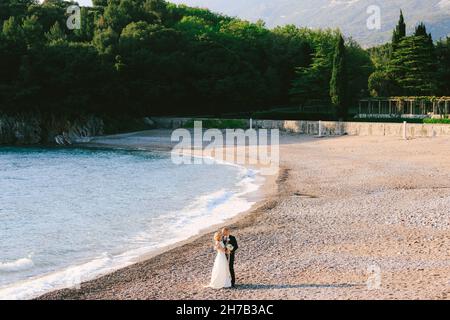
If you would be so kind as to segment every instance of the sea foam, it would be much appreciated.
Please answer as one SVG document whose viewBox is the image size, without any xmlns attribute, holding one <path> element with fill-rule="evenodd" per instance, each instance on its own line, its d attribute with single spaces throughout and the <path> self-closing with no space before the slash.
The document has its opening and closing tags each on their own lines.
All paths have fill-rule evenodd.
<svg viewBox="0 0 450 320">
<path fill-rule="evenodd" d="M 34 264 L 31 258 L 27 257 L 28 258 L 21 258 L 11 262 L 0 262 L 0 273 L 3 272 L 14 272 L 26 270 L 31 268 L 35 265 Z"/>
<path fill-rule="evenodd" d="M 27 180 L 19 181 L 3 195 L 2 210 L 9 217 L 11 234 L 4 235 L 4 240 L 16 235 L 16 242 L 9 243 L 9 255 L 17 242 L 18 249 L 36 253 L 32 256 L 9 261 L 6 254 L 0 263 L 0 280 L 0 299 L 29 299 L 59 288 L 76 286 L 80 283 L 127 266 L 161 249 L 187 239 L 198 234 L 205 229 L 223 222 L 250 208 L 255 203 L 246 196 L 260 187 L 258 172 L 241 166 L 220 162 L 213 165 L 177 167 L 168 160 L 147 152 L 131 153 L 124 151 L 98 151 L 92 152 L 70 149 L 32 152 L 28 149 L 19 153 L 21 162 L 17 162 L 13 152 L 0 159 L 10 169 L 2 173 Z M 30 201 L 10 202 L 18 196 L 34 199 L 32 206 Z M 29 237 L 30 241 L 21 240 L 19 235 Z M 45 182 L 45 190 L 39 186 Z"/>
</svg>

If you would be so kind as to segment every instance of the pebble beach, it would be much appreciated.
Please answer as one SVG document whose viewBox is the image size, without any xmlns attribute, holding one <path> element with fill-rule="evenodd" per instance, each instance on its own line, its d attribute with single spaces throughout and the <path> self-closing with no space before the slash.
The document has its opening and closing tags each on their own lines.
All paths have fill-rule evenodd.
<svg viewBox="0 0 450 320">
<path fill-rule="evenodd" d="M 208 283 L 214 257 L 211 241 L 214 230 L 208 230 L 198 236 L 130 266 L 82 284 L 80 288 L 64 289 L 44 294 L 38 299 L 450 299 L 450 141 L 443 137 L 404 140 L 393 137 L 372 137 L 350 136 L 323 138 L 284 134 L 280 137 L 280 169 L 277 177 L 267 179 L 263 187 L 264 196 L 252 209 L 227 222 L 239 242 L 235 265 L 237 288 L 218 290 L 203 288 Z"/>
</svg>

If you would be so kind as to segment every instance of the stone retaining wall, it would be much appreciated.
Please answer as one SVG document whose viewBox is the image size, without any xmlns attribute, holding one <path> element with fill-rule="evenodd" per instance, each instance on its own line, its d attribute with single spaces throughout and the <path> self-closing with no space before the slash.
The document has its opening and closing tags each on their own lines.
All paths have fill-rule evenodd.
<svg viewBox="0 0 450 320">
<path fill-rule="evenodd" d="M 327 136 L 347 134 L 348 135 L 373 136 L 392 136 L 403 137 L 404 131 L 404 123 L 387 123 L 365 122 L 348 122 L 326 121 L 321 121 L 321 135 Z M 319 121 L 301 121 L 279 120 L 253 120 L 252 124 L 254 128 L 265 129 L 279 129 L 283 131 L 301 134 L 314 135 L 319 135 Z M 450 125 L 446 124 L 418 124 L 408 123 L 406 126 L 406 136 L 410 138 L 419 137 L 450 136 Z M 183 127 L 187 122 L 192 120 L 192 118 L 152 118 L 158 128 L 174 129 Z M 246 121 L 250 125 L 249 120 Z"/>
</svg>

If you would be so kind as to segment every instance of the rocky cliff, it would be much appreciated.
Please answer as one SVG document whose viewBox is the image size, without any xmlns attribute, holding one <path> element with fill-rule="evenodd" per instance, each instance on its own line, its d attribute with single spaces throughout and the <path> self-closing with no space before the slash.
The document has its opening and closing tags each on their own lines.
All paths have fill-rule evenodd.
<svg viewBox="0 0 450 320">
<path fill-rule="evenodd" d="M 51 144 L 68 145 L 77 142 L 88 141 L 90 137 L 103 134 L 104 123 L 101 118 L 93 116 L 86 116 L 73 119 L 69 119 L 64 117 L 50 116 L 48 117 L 32 115 L 15 115 L 15 116 L 0 114 L 0 144 L 20 145 L 41 144 Z"/>
</svg>

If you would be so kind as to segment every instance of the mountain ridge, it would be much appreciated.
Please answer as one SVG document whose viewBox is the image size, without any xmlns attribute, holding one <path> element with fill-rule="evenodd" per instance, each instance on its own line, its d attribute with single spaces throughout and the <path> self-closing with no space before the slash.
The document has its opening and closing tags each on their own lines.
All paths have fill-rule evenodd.
<svg viewBox="0 0 450 320">
<path fill-rule="evenodd" d="M 270 29 L 279 25 L 294 24 L 301 27 L 320 28 L 339 28 L 346 36 L 350 36 L 366 47 L 377 45 L 390 41 L 393 31 L 401 9 L 404 13 L 409 34 L 418 23 L 423 21 L 435 40 L 446 37 L 450 32 L 450 0 L 317 0 L 313 1 L 307 0 L 248 0 L 244 1 L 222 0 L 168 0 L 174 3 L 207 8 L 213 11 L 252 21 L 263 20 Z M 371 16 L 367 12 L 367 8 L 373 5 L 379 6 L 381 15 L 381 30 L 368 30 L 367 25 L 367 19 Z"/>
</svg>

